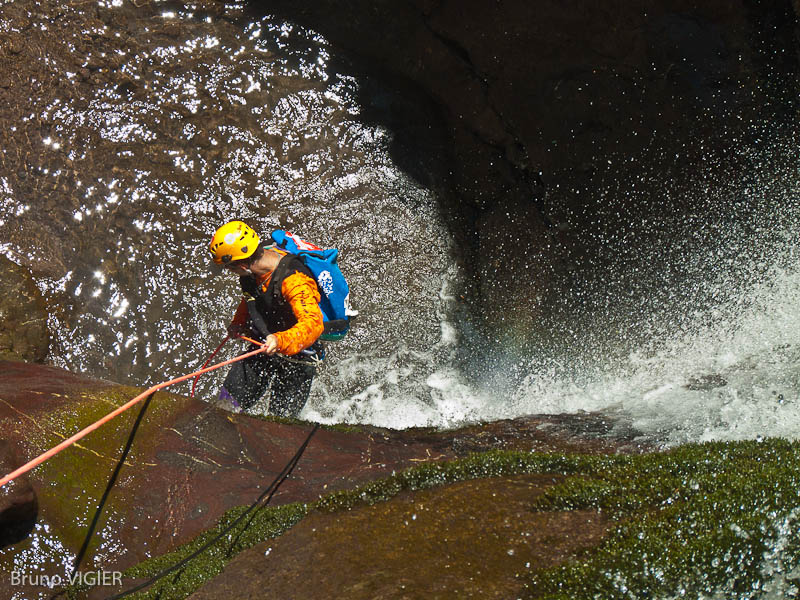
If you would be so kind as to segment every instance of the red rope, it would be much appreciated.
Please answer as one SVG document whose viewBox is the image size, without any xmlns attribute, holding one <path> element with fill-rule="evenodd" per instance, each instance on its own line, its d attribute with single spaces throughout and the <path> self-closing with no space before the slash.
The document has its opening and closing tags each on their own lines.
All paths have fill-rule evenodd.
<svg viewBox="0 0 800 600">
<path fill-rule="evenodd" d="M 260 353 L 264 351 L 262 347 L 234 358 L 183 376 L 153 386 L 107 415 L 27 463 L 11 473 L 0 479 L 0 487 L 32 469 L 78 441 L 107 422 L 124 412 L 154 392 L 164 388 L 184 381 Z"/>
<path fill-rule="evenodd" d="M 255 345 L 263 346 L 265 342 L 260 342 L 256 340 L 241 334 L 237 336 L 237 337 L 242 340 L 247 341 Z"/>
</svg>

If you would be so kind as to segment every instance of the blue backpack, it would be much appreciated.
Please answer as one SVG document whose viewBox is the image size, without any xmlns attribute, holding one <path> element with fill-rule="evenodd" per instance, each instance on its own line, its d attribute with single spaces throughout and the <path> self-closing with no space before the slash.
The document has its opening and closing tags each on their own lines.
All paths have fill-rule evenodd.
<svg viewBox="0 0 800 600">
<path fill-rule="evenodd" d="M 276 230 L 271 233 L 271 237 L 276 246 L 299 257 L 316 279 L 320 292 L 321 299 L 319 305 L 323 316 L 324 330 L 319 339 L 327 341 L 338 341 L 344 338 L 350 328 L 350 318 L 359 314 L 351 308 L 349 302 L 349 286 L 337 263 L 338 249 L 323 249 L 302 239 L 296 235 L 284 230 Z"/>
</svg>

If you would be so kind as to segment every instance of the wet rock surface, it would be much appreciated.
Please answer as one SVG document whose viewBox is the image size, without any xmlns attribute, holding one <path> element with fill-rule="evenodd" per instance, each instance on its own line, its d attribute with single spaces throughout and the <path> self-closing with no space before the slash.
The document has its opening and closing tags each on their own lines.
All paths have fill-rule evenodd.
<svg viewBox="0 0 800 600">
<path fill-rule="evenodd" d="M 400 90 L 363 76 L 317 33 L 266 15 L 247 15 L 244 3 L 105 2 L 97 6 L 75 1 L 5 2 L 0 15 L 0 228 L 4 253 L 32 271 L 51 306 L 52 361 L 70 370 L 136 383 L 184 372 L 176 364 L 210 352 L 222 336 L 239 298 L 236 282 L 209 272 L 205 248 L 216 227 L 234 217 L 245 219 L 263 235 L 280 226 L 317 243 L 337 248 L 353 292 L 353 303 L 362 313 L 358 328 L 342 343 L 349 351 L 372 350 L 403 334 L 422 348 L 435 343 L 439 328 L 430 328 L 435 306 L 417 306 L 395 325 L 382 318 L 385 307 L 394 303 L 397 288 L 422 298 L 435 298 L 450 259 L 448 231 L 438 218 L 435 194 L 448 172 L 437 157 L 443 140 L 430 105 L 416 90 Z M 413 261 L 398 255 L 396 248 L 414 242 L 425 259 Z M 388 147 L 399 148 L 411 176 L 393 163 Z M 177 348 L 152 341 L 166 330 L 176 334 Z M 374 123 L 384 116 L 393 121 L 402 136 Z"/>
<path fill-rule="evenodd" d="M 214 579 L 190 597 L 196 600 L 209 600 L 233 595 L 242 598 L 270 597 L 290 599 L 319 598 L 347 598 L 369 600 L 380 598 L 488 598 L 505 599 L 519 597 L 523 584 L 519 576 L 536 569 L 552 566 L 600 542 L 608 526 L 608 517 L 593 511 L 533 512 L 530 504 L 545 488 L 561 480 L 557 476 L 523 475 L 469 481 L 401 496 L 387 502 L 336 514 L 318 513 L 310 515 L 280 537 L 242 552 Z"/>
<path fill-rule="evenodd" d="M 43 570 L 56 569 L 86 541 L 89 525 L 102 506 L 83 566 L 88 568 L 123 568 L 173 549 L 213 525 L 225 511 L 236 506 L 249 505 L 277 476 L 311 432 L 311 425 L 283 423 L 229 413 L 192 398 L 159 392 L 30 472 L 29 479 L 39 499 L 39 522 L 47 525 L 47 534 L 39 532 L 0 553 L 0 562 L 32 560 L 31 545 L 41 544 L 43 535 L 56 550 L 53 556 L 35 557 Z M 418 430 L 394 431 L 368 427 L 322 428 L 315 433 L 297 467 L 272 498 L 271 505 L 313 501 L 330 492 L 348 489 L 421 463 L 452 459 L 470 452 L 495 448 L 598 452 L 641 451 L 629 440 L 603 439 L 601 420 L 591 429 L 589 416 L 576 419 L 527 418 L 451 431 Z M 26 462 L 137 395 L 140 390 L 89 379 L 52 367 L 5 361 L 0 362 L 0 423 L 10 445 Z M 143 409 L 142 421 L 131 441 L 134 422 Z M 123 447 L 132 444 L 124 464 L 119 464 Z M 116 468 L 120 473 L 109 491 L 108 482 Z"/>
<path fill-rule="evenodd" d="M 554 415 L 537 415 L 465 427 L 450 433 L 441 433 L 437 435 L 447 439 L 455 454 L 462 456 L 470 452 L 478 452 L 496 449 L 544 452 L 604 454 L 637 453 L 654 450 L 654 446 L 648 441 L 640 438 L 637 432 L 629 426 L 607 416 L 587 413 Z"/>
<path fill-rule="evenodd" d="M 0 356 L 9 355 L 22 360 L 41 362 L 46 358 L 49 345 L 49 336 L 47 328 L 48 314 L 44 300 L 27 269 L 16 264 L 5 257 L 0 255 Z"/>
</svg>

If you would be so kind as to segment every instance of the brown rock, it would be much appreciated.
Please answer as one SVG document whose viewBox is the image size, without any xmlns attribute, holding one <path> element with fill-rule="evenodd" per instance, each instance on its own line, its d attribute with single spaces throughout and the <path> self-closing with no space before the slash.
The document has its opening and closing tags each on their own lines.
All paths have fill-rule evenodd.
<svg viewBox="0 0 800 600">
<path fill-rule="evenodd" d="M 38 498 L 40 521 L 48 524 L 53 547 L 64 547 L 76 552 L 85 542 L 103 496 L 96 531 L 91 538 L 83 568 L 123 568 L 174 549 L 215 524 L 225 511 L 237 506 L 250 505 L 283 469 L 310 433 L 312 425 L 275 422 L 227 412 L 190 398 L 158 391 L 147 406 L 143 401 L 30 472 L 29 478 Z M 312 501 L 333 491 L 346 490 L 423 462 L 446 460 L 491 448 L 596 452 L 639 451 L 628 439 L 607 438 L 611 426 L 590 415 L 568 417 L 527 417 L 451 431 L 425 430 L 394 431 L 370 427 L 354 427 L 341 430 L 318 429 L 296 467 L 271 500 L 272 505 Z M 141 390 L 93 380 L 49 366 L 0 360 L 0 429 L 24 461 L 34 458 L 137 395 Z M 132 445 L 123 465 L 119 463 L 124 446 Z M 28 539 L 15 547 L 15 552 L 25 552 Z M 134 433 L 135 420 L 143 409 L 142 421 Z M 114 471 L 118 476 L 108 491 Z M 102 550 L 107 547 L 116 548 L 112 554 Z"/>
</svg>

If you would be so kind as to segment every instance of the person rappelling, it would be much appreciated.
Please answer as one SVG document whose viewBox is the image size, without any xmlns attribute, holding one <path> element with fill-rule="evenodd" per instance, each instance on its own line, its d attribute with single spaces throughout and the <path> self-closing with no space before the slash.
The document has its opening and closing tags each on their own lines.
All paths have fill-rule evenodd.
<svg viewBox="0 0 800 600">
<path fill-rule="evenodd" d="M 214 232 L 209 248 L 214 263 L 223 266 L 238 277 L 243 297 L 228 328 L 228 336 L 235 337 L 253 336 L 263 347 L 265 351 L 233 364 L 220 391 L 220 400 L 247 411 L 269 392 L 268 413 L 284 417 L 296 417 L 306 404 L 317 367 L 324 357 L 323 340 L 341 340 L 349 329 L 349 318 L 358 314 L 349 307 L 349 288 L 337 264 L 338 249 L 325 250 L 283 230 L 273 231 L 270 242 L 265 244 L 253 229 L 242 221 L 230 221 Z"/>
</svg>

